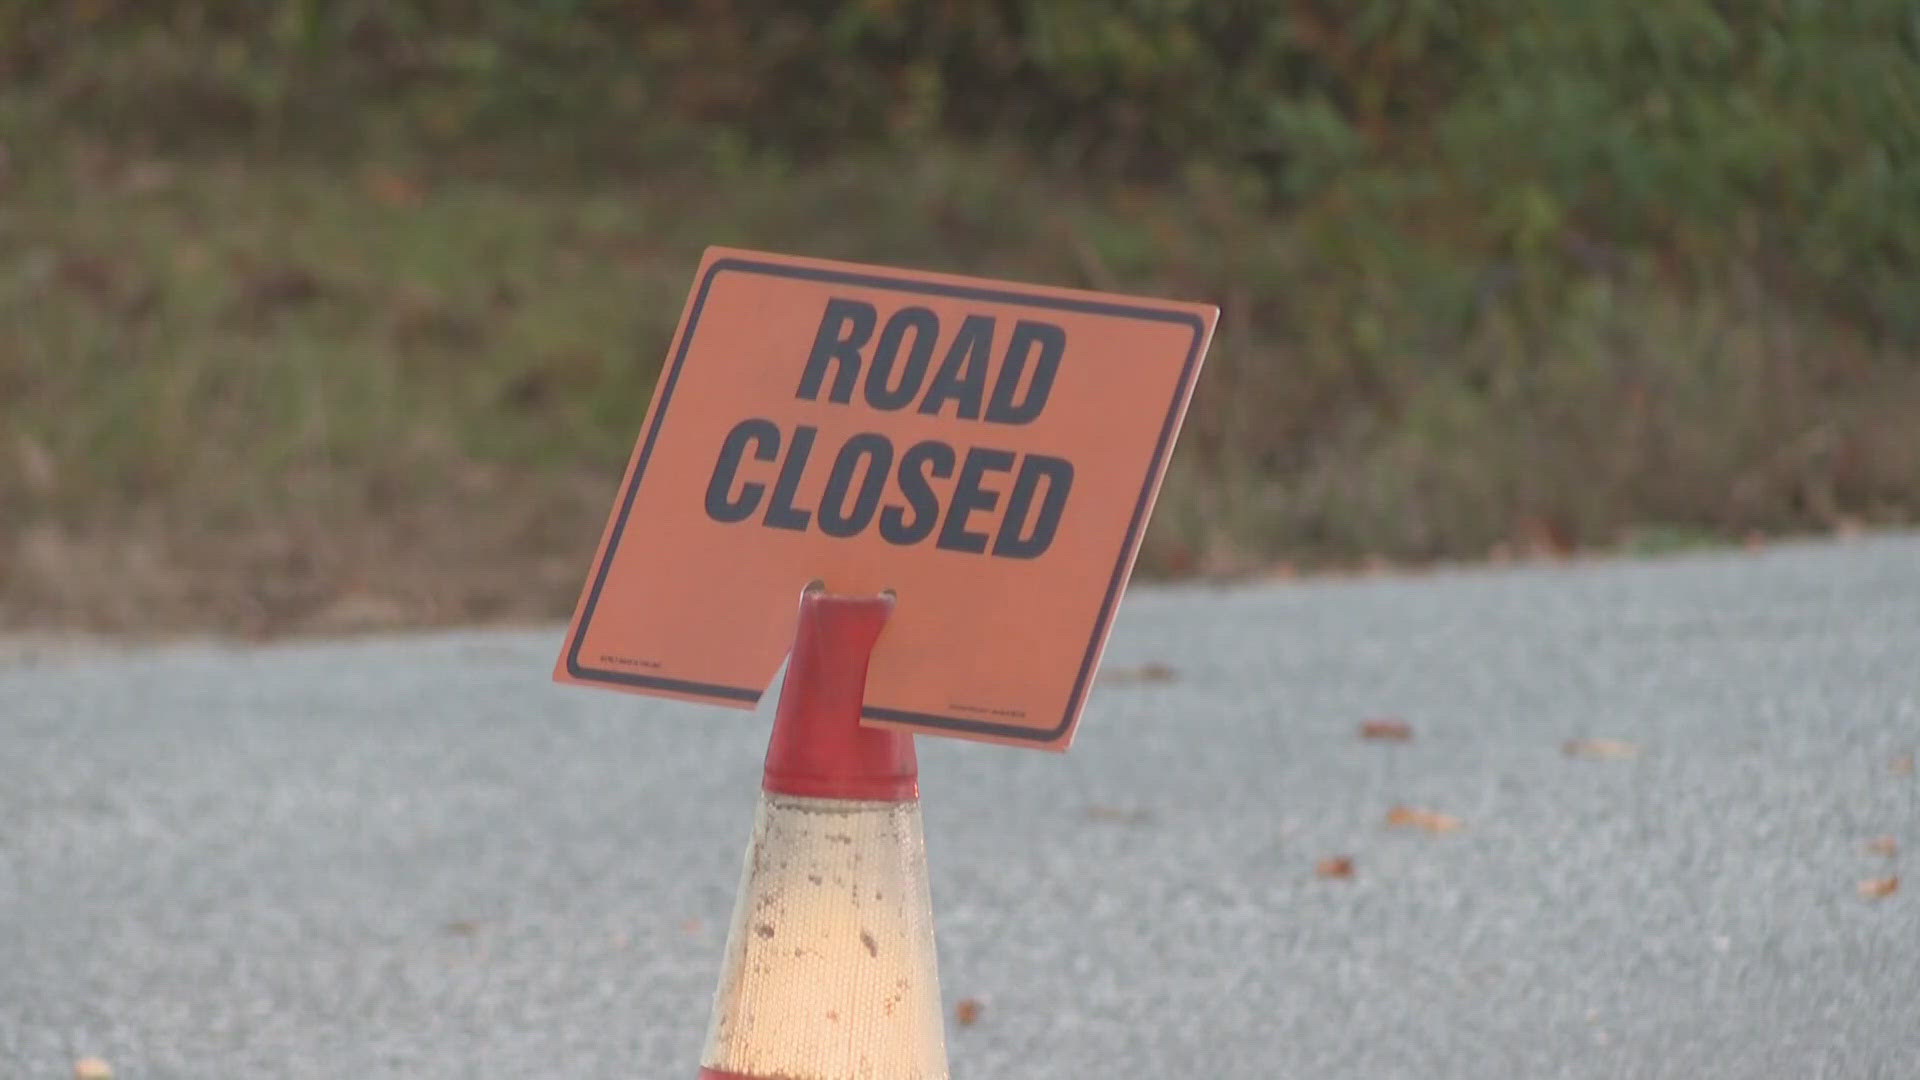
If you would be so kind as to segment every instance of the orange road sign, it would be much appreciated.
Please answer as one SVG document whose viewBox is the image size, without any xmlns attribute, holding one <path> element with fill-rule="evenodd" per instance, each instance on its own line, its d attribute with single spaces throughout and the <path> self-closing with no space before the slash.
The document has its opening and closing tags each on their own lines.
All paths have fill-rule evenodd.
<svg viewBox="0 0 1920 1080">
<path fill-rule="evenodd" d="M 1215 307 L 715 247 L 706 251 L 553 674 L 557 681 L 745 707 L 756 705 L 786 653 L 801 590 L 816 579 L 836 593 L 894 591 L 897 607 L 871 658 L 863 723 L 1061 752 L 1070 745 L 1217 320 Z"/>
</svg>

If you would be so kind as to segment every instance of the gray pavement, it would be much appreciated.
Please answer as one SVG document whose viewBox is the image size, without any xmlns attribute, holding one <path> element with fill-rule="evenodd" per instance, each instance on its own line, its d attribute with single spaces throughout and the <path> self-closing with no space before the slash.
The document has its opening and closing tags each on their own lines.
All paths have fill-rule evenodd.
<svg viewBox="0 0 1920 1080">
<path fill-rule="evenodd" d="M 1740 553 L 1242 588 L 1136 587 L 1123 607 L 1108 665 L 1172 664 L 1173 682 L 1103 683 L 1067 756 L 922 738 L 923 790 L 953 1071 L 957 1078 L 1906 1078 L 1920 1070 L 1920 781 L 1899 763 L 1920 749 L 1920 537 L 1879 537 Z M 75 654 L 18 648 L 0 656 L 0 1078 L 63 1078 L 82 1054 L 106 1058 L 121 1078 L 654 1077 L 692 1080 L 753 805 L 767 716 L 551 685 L 556 628 L 250 648 L 198 645 Z M 1394 804 L 1457 815 L 1461 827 L 1438 835 L 1386 826 Z M 1638 756 L 1591 761 L 1562 753 L 1575 736 L 1631 741 Z M 1416 729 L 1406 744 L 1360 741 L 1357 723 L 1393 714 Z M 1858 883 L 1895 874 L 1907 880 L 1892 896 L 1864 898 Z M 1350 854 L 1352 879 L 1317 877 L 1317 860 Z M 972 1025 L 951 1020 L 963 998 L 982 1006 Z M 1902 845 L 1893 857 L 1868 849 L 1883 834 Z"/>
</svg>

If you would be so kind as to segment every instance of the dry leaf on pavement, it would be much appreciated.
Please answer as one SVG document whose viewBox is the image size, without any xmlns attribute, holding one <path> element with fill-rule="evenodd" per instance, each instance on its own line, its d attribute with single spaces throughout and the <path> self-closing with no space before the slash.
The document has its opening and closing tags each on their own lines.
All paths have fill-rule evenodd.
<svg viewBox="0 0 1920 1080">
<path fill-rule="evenodd" d="M 1891 836 L 1880 836 L 1868 841 L 1867 846 L 1869 851 L 1876 854 L 1889 857 L 1896 856 L 1898 849 L 1897 840 Z"/>
<path fill-rule="evenodd" d="M 1133 682 L 1148 683 L 1170 682 L 1177 678 L 1177 670 L 1169 664 L 1155 661 L 1142 664 L 1135 667 L 1111 669 L 1104 678 L 1110 682 L 1129 683 Z"/>
<path fill-rule="evenodd" d="M 1151 813 L 1143 809 L 1130 809 L 1107 805 L 1096 805 L 1088 807 L 1086 815 L 1093 820 L 1116 822 L 1126 824 L 1144 824 L 1152 819 Z"/>
<path fill-rule="evenodd" d="M 1362 739 L 1381 741 L 1406 741 L 1411 739 L 1413 734 L 1411 726 L 1405 722 L 1396 718 L 1386 718 L 1365 721 L 1359 726 Z"/>
<path fill-rule="evenodd" d="M 1399 827 L 1414 827 L 1437 833 L 1449 832 L 1460 828 L 1462 824 L 1461 820 L 1454 816 L 1429 810 L 1419 809 L 1402 806 L 1395 806 L 1388 812 L 1387 821 L 1389 825 Z"/>
<path fill-rule="evenodd" d="M 970 1026 L 978 1020 L 983 1008 L 978 1000 L 971 998 L 967 998 L 960 1001 L 956 1008 L 956 1018 L 962 1026 Z"/>
<path fill-rule="evenodd" d="M 1352 878 L 1354 871 L 1353 859 L 1347 856 L 1334 856 L 1319 860 L 1315 871 L 1320 878 L 1347 879 Z"/>
<path fill-rule="evenodd" d="M 1863 880 L 1858 887 L 1861 897 L 1868 899 L 1880 899 L 1891 895 L 1898 890 L 1899 882 L 1899 876 L 1888 876 Z"/>
<path fill-rule="evenodd" d="M 1599 760 L 1615 760 L 1635 757 L 1639 751 L 1635 744 L 1622 740 L 1602 738 L 1582 738 L 1570 740 L 1563 745 L 1564 752 L 1570 756 Z"/>
<path fill-rule="evenodd" d="M 87 1057 L 77 1060 L 74 1066 L 74 1074 L 75 1080 L 111 1080 L 113 1073 L 109 1064 L 103 1060 L 96 1057 Z"/>
</svg>

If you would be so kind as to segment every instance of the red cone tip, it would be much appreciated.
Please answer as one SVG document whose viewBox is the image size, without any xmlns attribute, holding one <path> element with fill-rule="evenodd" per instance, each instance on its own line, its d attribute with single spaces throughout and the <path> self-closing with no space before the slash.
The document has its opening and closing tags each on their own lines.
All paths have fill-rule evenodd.
<svg viewBox="0 0 1920 1080">
<path fill-rule="evenodd" d="M 896 802 L 917 799 L 917 762 L 911 733 L 862 726 L 860 720 L 870 655 L 895 605 L 892 595 L 844 596 L 811 589 L 802 596 L 795 636 L 766 757 L 763 790 L 797 796 Z"/>
</svg>

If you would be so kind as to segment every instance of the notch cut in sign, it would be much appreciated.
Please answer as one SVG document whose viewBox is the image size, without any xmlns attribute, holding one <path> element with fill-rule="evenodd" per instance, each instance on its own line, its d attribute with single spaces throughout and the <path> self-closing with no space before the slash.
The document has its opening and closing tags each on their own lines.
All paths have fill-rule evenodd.
<svg viewBox="0 0 1920 1080">
<path fill-rule="evenodd" d="M 862 723 L 1062 751 L 1070 744 L 1218 315 L 1213 307 L 713 247 L 704 257 L 554 672 L 557 680 L 740 706 L 756 703 L 785 653 L 794 588 L 811 579 L 831 580 L 837 592 L 897 588 L 901 602 L 872 658 Z"/>
</svg>

